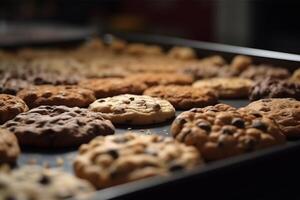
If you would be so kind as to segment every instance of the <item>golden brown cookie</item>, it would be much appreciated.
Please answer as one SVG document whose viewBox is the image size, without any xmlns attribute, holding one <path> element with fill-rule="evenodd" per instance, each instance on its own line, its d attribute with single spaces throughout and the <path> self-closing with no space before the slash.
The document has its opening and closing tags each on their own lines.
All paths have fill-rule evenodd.
<svg viewBox="0 0 300 200">
<path fill-rule="evenodd" d="M 89 180 L 95 187 L 99 189 L 136 180 L 152 176 L 167 175 L 174 171 L 190 169 L 198 165 L 203 163 L 200 155 L 196 149 L 177 142 L 169 137 L 164 137 L 156 135 L 144 135 L 136 133 L 127 133 L 118 135 L 103 137 L 97 137 L 88 144 L 82 145 L 76 158 L 74 164 L 74 170 L 76 175 L 81 178 Z"/>
<path fill-rule="evenodd" d="M 194 88 L 190 86 L 180 86 L 170 85 L 168 86 L 158 86 L 152 87 L 146 90 L 145 89 L 144 95 L 153 96 L 151 97 L 156 97 L 167 100 L 168 101 L 177 109 L 190 109 L 196 107 L 203 107 L 216 104 L 218 101 L 218 97 L 217 93 L 213 90 L 209 89 L 202 89 Z"/>
<path fill-rule="evenodd" d="M 154 124 L 164 122 L 174 117 L 175 115 L 175 110 L 171 103 L 165 100 L 144 95 L 133 95 L 125 94 L 112 97 L 105 98 L 99 99 L 92 103 L 89 107 L 90 110 L 101 113 L 101 116 L 112 121 L 113 123 L 118 124 L 130 124 L 137 125 Z"/>
<path fill-rule="evenodd" d="M 284 143 L 285 141 L 285 137 L 277 125 L 270 119 L 259 115 L 254 115 L 239 111 L 229 106 L 223 104 L 219 104 L 215 106 L 210 106 L 203 108 L 195 108 L 182 113 L 176 118 L 171 127 L 171 133 L 177 140 L 186 144 L 195 146 L 201 153 L 205 160 L 210 161 L 217 160 L 233 156 L 260 149 L 265 148 Z"/>
<path fill-rule="evenodd" d="M 268 77 L 270 78 L 283 79 L 289 78 L 290 74 L 288 70 L 284 68 L 275 67 L 268 65 L 252 65 L 250 66 L 240 74 L 241 77 L 250 79 L 255 80 L 260 80 L 264 79 Z"/>
<path fill-rule="evenodd" d="M 10 163 L 11 164 L 15 163 L 20 153 L 20 150 L 16 136 L 11 132 L 7 130 L 0 128 L 0 164 L 6 163 Z"/>
<path fill-rule="evenodd" d="M 0 124 L 2 124 L 9 120 L 14 118 L 14 117 L 20 113 L 24 112 L 28 110 L 28 108 L 24 101 L 18 97 L 6 94 L 0 94 Z"/>
<path fill-rule="evenodd" d="M 290 78 L 290 80 L 291 82 L 300 83 L 300 69 L 296 69 L 298 70 L 295 70 Z"/>
<path fill-rule="evenodd" d="M 264 115 L 275 120 L 275 121 L 279 126 L 283 133 L 289 138 L 299 138 L 300 136 L 300 101 L 294 100 L 296 99 L 286 98 L 273 98 L 268 99 L 262 99 L 251 103 L 247 106 L 244 108 L 248 110 L 253 110 L 258 112 Z"/>
<path fill-rule="evenodd" d="M 142 94 L 143 92 L 147 87 L 145 84 L 132 81 L 120 78 L 105 78 L 101 79 L 88 79 L 81 81 L 79 85 L 84 88 L 90 89 L 90 90 L 94 91 L 96 98 L 99 98 L 110 97 L 122 94 Z"/>
<path fill-rule="evenodd" d="M 76 86 L 60 86 L 44 85 L 39 86 L 34 86 L 24 89 L 17 93 L 17 96 L 24 100 L 29 107 L 29 108 L 33 108 L 42 105 L 63 105 L 71 107 L 86 107 L 95 100 L 95 95 L 94 97 L 93 91 Z"/>
<path fill-rule="evenodd" d="M 247 69 L 252 63 L 252 58 L 248 56 L 240 55 L 235 56 L 232 60 L 230 64 L 232 68 L 240 72 L 241 72 Z"/>
<path fill-rule="evenodd" d="M 194 49 L 187 47 L 181 47 L 177 46 L 179 47 L 174 47 L 169 50 L 168 55 L 169 57 L 178 59 L 185 60 L 195 59 L 197 56 L 197 55 Z"/>
<path fill-rule="evenodd" d="M 218 93 L 220 98 L 224 98 L 228 99 L 233 98 L 247 98 L 248 96 L 249 91 L 254 83 L 250 79 L 246 79 L 242 78 L 233 77 L 231 78 L 214 78 L 203 80 L 196 81 L 193 85 L 193 87 L 198 88 L 208 88 L 213 89 Z"/>
<path fill-rule="evenodd" d="M 138 73 L 136 74 L 130 75 L 125 79 L 127 79 L 133 82 L 139 83 L 143 83 L 147 85 L 147 86 L 166 85 L 173 85 L 171 84 L 178 85 L 188 85 L 192 84 L 193 80 L 193 78 L 192 77 L 188 75 L 184 75 L 179 73 Z"/>
</svg>

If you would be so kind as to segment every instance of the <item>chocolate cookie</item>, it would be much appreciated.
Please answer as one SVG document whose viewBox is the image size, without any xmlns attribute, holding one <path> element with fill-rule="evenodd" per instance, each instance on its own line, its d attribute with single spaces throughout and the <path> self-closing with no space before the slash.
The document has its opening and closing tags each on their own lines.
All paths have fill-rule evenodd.
<svg viewBox="0 0 300 200">
<path fill-rule="evenodd" d="M 285 80 L 271 79 L 270 78 L 263 80 L 259 81 L 254 85 L 250 91 L 249 95 L 249 99 L 252 101 L 269 98 L 294 98 L 298 100 L 300 100 L 300 84 L 294 83 Z"/>
<path fill-rule="evenodd" d="M 93 185 L 99 189 L 136 180 L 152 176 L 163 175 L 167 175 L 173 171 L 190 169 L 203 162 L 199 154 L 195 148 L 186 146 L 173 140 L 172 138 L 155 135 L 145 135 L 134 133 L 125 133 L 125 134 L 103 137 L 97 137 L 88 144 L 82 145 L 76 158 L 74 164 L 74 170 L 76 175 L 81 178 L 89 180 Z"/>
<path fill-rule="evenodd" d="M 256 66 L 251 66 L 249 67 L 244 71 L 240 74 L 241 77 L 250 79 L 255 80 L 261 80 L 267 78 L 284 79 L 288 78 L 290 75 L 289 71 L 286 69 L 277 67 L 273 67 L 268 65 L 260 65 Z"/>
<path fill-rule="evenodd" d="M 130 80 L 132 82 L 138 83 L 142 84 L 143 83 L 147 85 L 147 86 L 166 85 L 188 85 L 192 84 L 193 80 L 193 79 L 191 76 L 187 75 L 183 75 L 179 73 L 136 73 L 138 74 L 129 75 L 126 79 Z"/>
<path fill-rule="evenodd" d="M 269 147 L 275 145 L 281 144 L 285 142 L 285 137 L 281 132 L 278 126 L 272 120 L 268 118 L 239 111 L 229 106 L 223 104 L 219 104 L 215 106 L 209 106 L 205 108 L 192 109 L 182 113 L 176 118 L 171 127 L 171 133 L 177 140 L 186 144 L 195 146 L 202 154 L 205 160 L 210 161 L 217 160 L 251 151 Z"/>
<path fill-rule="evenodd" d="M 253 84 L 253 83 L 250 79 L 246 79 L 234 77 L 230 78 L 214 78 L 203 80 L 196 81 L 192 86 L 199 89 L 208 88 L 215 90 L 218 94 L 220 98 L 224 98 L 228 99 L 233 98 L 244 98 L 248 97 L 248 95 L 249 91 Z"/>
<path fill-rule="evenodd" d="M 209 89 L 202 89 L 194 88 L 190 86 L 175 86 L 171 85 L 169 86 L 158 86 L 152 87 L 148 89 L 144 92 L 144 95 L 153 96 L 151 97 L 156 97 L 167 100 L 168 101 L 177 109 L 190 109 L 196 107 L 203 107 L 216 104 L 218 101 L 218 97 L 217 93 L 213 90 Z"/>
<path fill-rule="evenodd" d="M 24 112 L 28 110 L 28 108 L 24 101 L 18 97 L 6 94 L 0 94 L 0 124 L 2 124 L 9 120 L 13 118 L 20 113 Z"/>
<path fill-rule="evenodd" d="M 110 97 L 122 94 L 142 94 L 143 92 L 147 87 L 148 86 L 144 84 L 120 78 L 105 78 L 101 79 L 89 79 L 81 81 L 79 85 L 84 88 L 90 89 L 90 90 L 94 91 L 96 98 L 99 98 Z"/>
<path fill-rule="evenodd" d="M 86 89 L 76 86 L 59 86 L 44 85 L 40 86 L 33 86 L 29 88 L 24 89 L 17 93 L 17 96 L 24 100 L 29 107 L 29 108 L 33 108 L 42 105 L 63 105 L 71 107 L 86 107 L 95 100 L 94 93 L 90 90 Z"/>
<path fill-rule="evenodd" d="M 268 99 L 262 99 L 251 103 L 247 106 L 244 109 L 257 111 L 260 113 L 267 116 L 268 117 L 274 119 L 276 123 L 277 123 L 284 134 L 289 138 L 299 138 L 300 136 L 300 101 L 294 100 L 296 99 L 286 98 L 273 98 Z"/>
<path fill-rule="evenodd" d="M 108 135 L 114 133 L 114 127 L 109 120 L 106 120 L 98 113 L 76 107 L 71 108 L 64 106 L 40 106 L 29 111 L 18 115 L 18 116 L 4 124 L 3 127 L 14 133 L 17 137 L 20 145 L 48 148 L 67 147 L 77 146 L 83 143 L 89 142 L 93 138 L 99 135 Z"/>
<path fill-rule="evenodd" d="M 34 166 L 24 166 L 9 173 L 5 174 L 1 172 L 0 181 L 1 186 L 0 189 L 0 199 L 6 199 L 4 200 L 12 199 L 37 200 L 41 199 L 52 200 L 60 200 L 72 198 L 79 199 L 88 199 L 92 197 L 92 193 L 95 189 L 90 183 L 84 180 L 78 178 L 60 170 L 56 169 L 46 169 L 38 166 Z"/>
<path fill-rule="evenodd" d="M 144 95 L 132 95 L 126 94 L 117 96 L 99 99 L 94 102 L 95 103 L 90 104 L 89 109 L 93 111 L 101 113 L 101 116 L 112 121 L 113 123 L 120 124 L 132 124 L 137 125 L 154 124 L 166 121 L 174 117 L 175 115 L 175 110 L 173 106 L 168 101 Z"/>
<path fill-rule="evenodd" d="M 15 163 L 20 153 L 20 150 L 17 139 L 14 134 L 7 130 L 0 128 L 0 164 L 7 163 L 11 163 L 11 164 Z"/>
</svg>

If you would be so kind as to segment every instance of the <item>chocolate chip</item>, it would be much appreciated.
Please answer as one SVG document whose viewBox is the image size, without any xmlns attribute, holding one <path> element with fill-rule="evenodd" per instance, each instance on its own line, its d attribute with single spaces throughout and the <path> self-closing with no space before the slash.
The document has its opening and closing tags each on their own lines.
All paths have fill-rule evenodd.
<svg viewBox="0 0 300 200">
<path fill-rule="evenodd" d="M 45 175 L 44 175 L 40 178 L 39 183 L 43 185 L 47 185 L 51 182 L 49 177 Z"/>
<path fill-rule="evenodd" d="M 117 114 L 120 114 L 125 112 L 125 109 L 120 107 L 118 108 L 116 108 L 113 112 Z"/>
<path fill-rule="evenodd" d="M 119 154 L 117 150 L 111 149 L 112 150 L 108 150 L 106 153 L 110 155 L 113 159 L 117 159 L 119 156 Z"/>
<path fill-rule="evenodd" d="M 246 151 L 249 152 L 254 150 L 256 143 L 256 141 L 254 139 L 250 138 L 249 138 L 244 141 L 245 143 Z"/>
<path fill-rule="evenodd" d="M 222 134 L 226 134 L 229 135 L 233 134 L 233 132 L 231 128 L 225 126 L 224 128 L 223 126 L 221 130 Z"/>
<path fill-rule="evenodd" d="M 211 127 L 210 123 L 206 122 L 201 122 L 197 124 L 198 127 L 208 132 L 210 132 L 211 131 Z"/>
<path fill-rule="evenodd" d="M 102 103 L 106 101 L 103 99 L 98 100 L 99 103 Z"/>
<path fill-rule="evenodd" d="M 196 113 L 197 112 L 197 108 L 192 108 L 192 109 L 188 111 Z"/>
<path fill-rule="evenodd" d="M 173 172 L 176 171 L 183 170 L 184 168 L 182 165 L 178 164 L 174 164 L 169 167 L 169 171 Z"/>
<path fill-rule="evenodd" d="M 233 118 L 231 124 L 239 128 L 244 128 L 245 127 L 245 123 L 243 119 L 239 118 Z"/>
<path fill-rule="evenodd" d="M 267 127 L 268 128 L 266 124 L 259 120 L 254 120 L 252 124 L 252 127 L 258 129 L 262 130 L 263 131 L 267 131 Z"/>
<path fill-rule="evenodd" d="M 127 100 L 123 100 L 123 103 L 128 104 L 130 104 L 131 101 Z"/>
<path fill-rule="evenodd" d="M 134 97 L 130 97 L 129 99 L 130 101 L 134 101 L 135 98 Z"/>
<path fill-rule="evenodd" d="M 154 104 L 153 107 L 154 110 L 160 110 L 161 108 L 162 107 L 158 104 Z"/>
<path fill-rule="evenodd" d="M 186 123 L 188 121 L 184 118 L 177 118 L 176 121 L 177 124 L 182 125 Z"/>
</svg>

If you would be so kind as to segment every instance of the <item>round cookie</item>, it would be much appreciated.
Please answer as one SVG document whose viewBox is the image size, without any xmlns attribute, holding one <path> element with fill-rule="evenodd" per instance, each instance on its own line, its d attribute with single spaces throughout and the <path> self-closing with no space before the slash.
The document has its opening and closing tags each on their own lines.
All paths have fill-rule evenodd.
<svg viewBox="0 0 300 200">
<path fill-rule="evenodd" d="M 87 143 L 93 138 L 99 135 L 108 135 L 114 133 L 114 127 L 109 120 L 105 120 L 100 114 L 84 109 L 76 107 L 71 108 L 64 106 L 40 106 L 29 111 L 18 115 L 18 116 L 4 124 L 3 127 L 14 133 L 17 137 L 20 145 L 27 146 L 31 146 L 45 148 L 57 148 L 78 146 L 83 143 Z"/>
<path fill-rule="evenodd" d="M 167 100 L 168 101 L 177 109 L 190 109 L 196 107 L 203 107 L 216 104 L 218 101 L 218 97 L 215 91 L 214 90 L 206 89 L 202 89 L 194 88 L 190 86 L 177 86 L 171 85 L 169 86 L 158 86 L 152 87 L 146 90 L 145 89 L 144 95 L 153 96 L 151 97 L 156 97 Z"/>
<path fill-rule="evenodd" d="M 24 101 L 18 97 L 6 94 L 0 94 L 0 124 L 2 124 L 9 120 L 13 118 L 20 113 L 24 112 L 28 110 L 28 108 Z"/>
<path fill-rule="evenodd" d="M 77 86 L 60 86 L 44 85 L 39 86 L 33 86 L 29 88 L 24 89 L 17 93 L 17 96 L 24 100 L 29 107 L 29 108 L 37 107 L 41 105 L 63 105 L 71 107 L 86 107 L 96 99 L 92 91 L 87 89 L 82 88 Z"/>
<path fill-rule="evenodd" d="M 131 75 L 129 75 L 126 79 L 130 80 L 131 82 L 140 83 L 140 84 L 143 83 L 147 85 L 147 86 L 166 85 L 188 85 L 192 84 L 193 80 L 193 78 L 192 77 L 188 75 L 184 75 L 179 73 L 152 73 L 148 72 L 150 73 L 138 73 Z"/>
<path fill-rule="evenodd" d="M 79 85 L 84 88 L 90 89 L 90 90 L 94 91 L 96 98 L 101 98 L 110 97 L 122 94 L 142 94 L 143 92 L 147 87 L 148 86 L 142 83 L 139 83 L 132 81 L 120 78 L 104 78 L 102 79 L 88 79 L 81 81 Z"/>
<path fill-rule="evenodd" d="M 168 101 L 144 95 L 132 95 L 127 94 L 111 97 L 99 99 L 92 103 L 89 107 L 90 110 L 101 113 L 103 117 L 112 121 L 113 123 L 118 124 L 145 125 L 148 124 L 154 124 L 166 121 L 174 117 L 175 115 L 175 110 L 173 106 Z"/>
<path fill-rule="evenodd" d="M 190 169 L 203 162 L 199 153 L 195 148 L 177 142 L 169 137 L 164 137 L 156 135 L 144 135 L 136 133 L 127 133 L 123 134 L 104 137 L 97 137 L 88 144 L 82 145 L 73 165 L 75 173 L 78 177 L 89 180 L 95 187 L 99 189 L 136 180 L 152 176 L 161 175 L 166 175 L 173 171 Z"/>
<path fill-rule="evenodd" d="M 291 82 L 300 83 L 300 69 L 296 69 L 298 70 L 295 70 L 290 78 L 290 80 Z"/>
<path fill-rule="evenodd" d="M 244 98 L 248 97 L 248 93 L 253 84 L 253 83 L 250 79 L 246 79 L 234 77 L 230 78 L 214 78 L 203 80 L 196 81 L 193 85 L 193 87 L 198 88 L 209 88 L 215 90 L 218 94 L 220 98 L 224 98 L 228 99 L 233 98 Z"/>
<path fill-rule="evenodd" d="M 7 130 L 0 128 L 0 164 L 5 163 L 15 163 L 20 153 L 20 150 L 17 139 L 14 134 L 10 132 Z"/>
<path fill-rule="evenodd" d="M 24 199 L 37 200 L 41 199 L 52 200 L 60 200 L 72 198 L 79 199 L 83 198 L 87 199 L 90 198 L 95 190 L 93 186 L 87 181 L 83 180 L 57 169 L 47 169 L 37 166 L 24 166 L 18 169 L 16 169 L 6 174 L 2 173 L 0 177 L 0 199 Z"/>
<path fill-rule="evenodd" d="M 279 126 L 283 133 L 289 138 L 299 138 L 300 136 L 300 101 L 294 100 L 296 99 L 286 98 L 272 98 L 268 99 L 262 99 L 251 103 L 247 106 L 244 108 L 247 110 L 252 110 L 257 111 L 270 118 L 274 119 L 274 120 Z"/>
<path fill-rule="evenodd" d="M 272 78 L 281 79 L 285 79 L 289 77 L 290 75 L 289 71 L 287 69 L 275 67 L 267 65 L 256 65 L 258 66 L 253 65 L 251 66 L 250 66 L 240 74 L 240 77 L 246 78 L 254 80 L 261 80 L 267 78 L 267 77 Z"/>
<path fill-rule="evenodd" d="M 255 150 L 265 148 L 285 142 L 285 137 L 281 132 L 278 126 L 271 119 L 256 115 L 248 114 L 245 112 L 240 112 L 229 106 L 223 104 L 219 104 L 215 106 L 209 106 L 205 108 L 195 108 L 182 113 L 176 118 L 171 127 L 171 133 L 175 139 L 186 144 L 195 146 L 201 153 L 205 160 L 210 161 L 217 160 Z"/>
<path fill-rule="evenodd" d="M 294 98 L 298 100 L 300 100 L 300 84 L 290 82 L 285 80 L 273 79 L 267 78 L 269 79 L 262 80 L 257 82 L 252 88 L 249 93 L 249 99 L 252 101 L 269 98 Z"/>
</svg>

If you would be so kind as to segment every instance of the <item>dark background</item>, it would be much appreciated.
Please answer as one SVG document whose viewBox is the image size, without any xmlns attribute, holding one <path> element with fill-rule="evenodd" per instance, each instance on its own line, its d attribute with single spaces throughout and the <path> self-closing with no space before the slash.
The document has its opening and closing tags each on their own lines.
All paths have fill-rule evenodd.
<svg viewBox="0 0 300 200">
<path fill-rule="evenodd" d="M 42 0 L 28 0 L 24 1 L 18 0 L 0 0 L 0 40 L 6 34 L 3 30 L 1 36 L 1 27 L 14 22 L 29 23 L 27 22 L 56 23 L 60 23 L 90 27 L 101 32 L 135 32 L 167 35 L 206 41 L 218 42 L 229 44 L 296 53 L 300 53 L 300 16 L 299 12 L 300 8 L 300 1 L 276 0 L 166 0 L 162 1 L 156 0 Z"/>
</svg>

